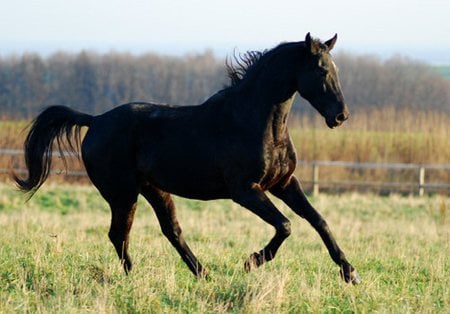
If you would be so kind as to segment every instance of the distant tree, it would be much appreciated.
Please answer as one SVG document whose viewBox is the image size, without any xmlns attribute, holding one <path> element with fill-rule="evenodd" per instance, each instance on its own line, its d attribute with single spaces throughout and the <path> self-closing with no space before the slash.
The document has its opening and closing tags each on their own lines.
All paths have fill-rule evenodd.
<svg viewBox="0 0 450 314">
<path fill-rule="evenodd" d="M 336 62 L 341 69 L 340 74 L 342 86 L 347 100 L 350 104 L 354 104 L 359 107 L 376 106 L 392 106 L 400 108 L 411 108 L 441 110 L 450 113 L 450 82 L 437 73 L 428 65 L 399 56 L 383 61 L 378 58 L 369 56 L 354 56 L 346 54 L 341 54 L 336 57 Z"/>
<path fill-rule="evenodd" d="M 77 55 L 72 65 L 71 78 L 70 76 L 68 84 L 66 88 L 68 95 L 70 95 L 69 105 L 77 107 L 83 111 L 90 111 L 92 107 L 96 105 L 96 95 L 98 90 L 95 66 L 92 61 L 93 58 L 84 51 Z"/>
<path fill-rule="evenodd" d="M 93 113 L 101 113 L 123 103 L 131 101 L 143 101 L 165 103 L 176 105 L 195 105 L 201 103 L 227 83 L 226 73 L 223 61 L 216 58 L 210 50 L 197 54 L 192 54 L 181 57 L 164 56 L 152 53 L 137 56 L 125 53 L 96 54 L 84 51 L 74 54 L 60 52 L 45 58 L 35 54 L 29 54 L 0 58 L 0 113 L 7 116 L 24 117 L 31 117 L 46 106 L 60 104 Z M 343 91 L 352 111 L 376 107 L 417 108 L 423 110 L 438 110 L 450 114 L 450 80 L 443 78 L 427 65 L 401 57 L 384 60 L 371 56 L 357 56 L 341 53 L 336 56 L 335 60 L 339 68 Z M 297 105 L 293 107 L 295 112 L 307 113 L 313 110 L 303 99 L 297 96 Z"/>
<path fill-rule="evenodd" d="M 20 59 L 15 58 L 11 60 L 10 64 L 5 67 L 6 71 L 1 74 L 3 80 L 0 99 L 8 106 L 8 114 L 14 116 L 30 116 L 36 108 L 44 103 L 47 96 L 47 90 L 45 87 L 47 74 L 45 65 L 42 59 L 37 54 L 24 54 Z"/>
</svg>

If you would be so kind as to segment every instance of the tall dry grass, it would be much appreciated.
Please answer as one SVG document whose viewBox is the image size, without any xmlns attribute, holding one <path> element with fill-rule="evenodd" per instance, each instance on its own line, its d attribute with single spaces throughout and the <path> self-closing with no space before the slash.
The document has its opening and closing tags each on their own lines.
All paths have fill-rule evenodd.
<svg viewBox="0 0 450 314">
<path fill-rule="evenodd" d="M 350 119 L 339 128 L 334 130 L 328 129 L 322 118 L 316 115 L 312 118 L 308 116 L 299 116 L 293 117 L 291 125 L 291 134 L 299 155 L 299 159 L 306 160 L 332 160 L 366 162 L 437 164 L 450 164 L 450 115 L 444 112 L 426 111 L 420 111 L 390 108 L 375 108 L 367 111 L 352 113 Z"/>
</svg>

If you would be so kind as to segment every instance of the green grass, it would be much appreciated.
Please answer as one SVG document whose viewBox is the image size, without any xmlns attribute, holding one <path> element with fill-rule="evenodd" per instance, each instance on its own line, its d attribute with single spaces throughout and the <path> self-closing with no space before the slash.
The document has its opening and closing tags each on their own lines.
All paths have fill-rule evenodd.
<svg viewBox="0 0 450 314">
<path fill-rule="evenodd" d="M 187 241 L 209 272 L 211 280 L 196 280 L 161 233 L 153 212 L 141 199 L 131 234 L 131 253 L 135 268 L 130 276 L 125 276 L 107 236 L 110 216 L 106 204 L 91 186 L 46 185 L 29 202 L 9 185 L 0 184 L 0 313 L 34 312 L 43 313 L 140 313 L 144 312 L 193 313 L 275 313 L 282 312 L 301 313 L 305 312 L 346 313 L 359 312 L 420 313 L 445 313 L 450 307 L 449 293 L 450 281 L 448 197 L 439 196 L 417 197 L 392 195 L 387 197 L 354 194 L 334 195 L 320 195 L 312 199 L 313 204 L 323 213 L 350 261 L 358 270 L 364 282 L 358 286 L 352 286 L 340 281 L 337 266 L 333 264 L 318 236 L 309 225 L 280 203 L 276 203 L 292 222 L 292 234 L 282 246 L 275 260 L 247 275 L 243 270 L 243 262 L 251 252 L 258 250 L 269 241 L 274 231 L 251 213 L 228 201 L 201 202 L 176 198 L 180 220 Z"/>
</svg>

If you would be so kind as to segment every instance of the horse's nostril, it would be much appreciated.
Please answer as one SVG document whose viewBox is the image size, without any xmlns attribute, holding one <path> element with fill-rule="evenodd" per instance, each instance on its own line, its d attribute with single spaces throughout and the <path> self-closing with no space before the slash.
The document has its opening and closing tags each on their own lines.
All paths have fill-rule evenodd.
<svg viewBox="0 0 450 314">
<path fill-rule="evenodd" d="M 348 118 L 348 114 L 344 113 L 339 113 L 335 118 L 337 123 L 338 122 L 343 122 L 347 120 Z"/>
</svg>

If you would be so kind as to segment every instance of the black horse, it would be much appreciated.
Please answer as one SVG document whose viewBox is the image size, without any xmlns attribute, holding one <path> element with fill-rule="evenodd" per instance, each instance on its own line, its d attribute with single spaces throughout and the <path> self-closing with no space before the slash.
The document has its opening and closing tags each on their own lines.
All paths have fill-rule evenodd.
<svg viewBox="0 0 450 314">
<path fill-rule="evenodd" d="M 249 52 L 237 61 L 237 65 L 227 65 L 231 84 L 211 97 L 201 105 L 178 107 L 148 103 L 128 103 L 96 117 L 61 106 L 50 106 L 36 118 L 25 141 L 25 159 L 29 174 L 25 181 L 15 176 L 16 182 L 22 190 L 34 193 L 45 181 L 50 171 L 53 142 L 56 140 L 60 150 L 64 137 L 70 142 L 83 126 L 89 127 L 81 146 L 82 158 L 90 179 L 111 207 L 112 217 L 109 236 L 127 273 L 131 270 L 132 264 L 128 253 L 129 233 L 134 217 L 138 194 L 144 195 L 155 211 L 163 232 L 196 277 L 204 277 L 206 272 L 184 240 L 177 218 L 171 193 L 188 198 L 207 200 L 228 198 L 248 209 L 275 228 L 275 235 L 263 249 L 250 255 L 244 266 L 247 271 L 273 259 L 282 243 L 291 233 L 291 222 L 280 212 L 266 195 L 265 190 L 281 199 L 300 216 L 306 219 L 319 233 L 335 263 L 340 266 L 340 274 L 346 282 L 358 283 L 360 278 L 337 244 L 322 216 L 310 205 L 294 173 L 297 158 L 287 127 L 287 120 L 296 91 L 309 101 L 325 119 L 330 129 L 341 125 L 349 116 L 340 87 L 336 67 L 331 58 L 330 51 L 336 43 L 337 36 L 323 43 L 312 38 L 308 33 L 304 41 L 285 43 L 265 52 Z"/>
</svg>

